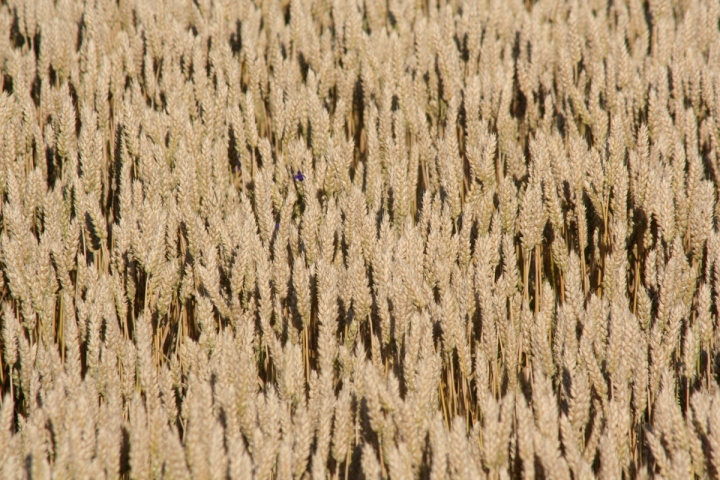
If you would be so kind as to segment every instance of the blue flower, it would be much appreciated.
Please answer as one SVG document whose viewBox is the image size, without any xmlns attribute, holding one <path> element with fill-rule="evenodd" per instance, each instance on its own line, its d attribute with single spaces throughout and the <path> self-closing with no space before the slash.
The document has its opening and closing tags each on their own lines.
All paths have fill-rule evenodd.
<svg viewBox="0 0 720 480">
<path fill-rule="evenodd" d="M 294 180 L 302 182 L 305 178 L 305 177 L 301 172 L 299 169 L 296 174 L 293 176 Z"/>
</svg>

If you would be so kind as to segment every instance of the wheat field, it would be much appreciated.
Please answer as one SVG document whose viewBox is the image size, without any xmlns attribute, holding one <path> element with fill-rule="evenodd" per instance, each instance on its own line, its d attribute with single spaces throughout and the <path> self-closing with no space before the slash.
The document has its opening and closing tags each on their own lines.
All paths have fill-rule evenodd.
<svg viewBox="0 0 720 480">
<path fill-rule="evenodd" d="M 716 0 L 193 0 L 1 0 L 0 13 L 0 478 L 395 479 L 543 479 L 720 478 L 720 206 L 720 3 Z"/>
</svg>

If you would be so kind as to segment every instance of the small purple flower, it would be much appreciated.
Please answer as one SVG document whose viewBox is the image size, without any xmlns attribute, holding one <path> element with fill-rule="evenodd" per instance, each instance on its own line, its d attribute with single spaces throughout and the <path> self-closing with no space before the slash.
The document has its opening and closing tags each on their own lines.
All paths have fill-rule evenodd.
<svg viewBox="0 0 720 480">
<path fill-rule="evenodd" d="M 299 169 L 296 174 L 293 176 L 294 180 L 302 182 L 305 178 L 305 177 L 301 172 Z"/>
</svg>

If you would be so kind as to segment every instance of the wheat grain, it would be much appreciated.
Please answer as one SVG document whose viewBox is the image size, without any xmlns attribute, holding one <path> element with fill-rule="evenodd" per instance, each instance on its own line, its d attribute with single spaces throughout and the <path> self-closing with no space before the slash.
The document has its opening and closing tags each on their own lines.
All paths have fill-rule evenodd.
<svg viewBox="0 0 720 480">
<path fill-rule="evenodd" d="M 2 305 L 0 475 L 207 478 L 535 477 L 712 476 L 718 473 L 717 366 L 718 233 L 717 212 L 718 8 L 715 2 L 555 2 L 323 2 L 223 2 L 167 0 L 158 4 L 12 0 L 0 6 L 0 248 L 0 301 Z"/>
</svg>

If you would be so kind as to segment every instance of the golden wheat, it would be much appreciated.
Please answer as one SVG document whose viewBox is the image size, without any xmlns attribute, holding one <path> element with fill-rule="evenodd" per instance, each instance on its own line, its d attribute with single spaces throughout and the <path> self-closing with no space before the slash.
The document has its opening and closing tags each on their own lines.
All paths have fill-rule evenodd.
<svg viewBox="0 0 720 480">
<path fill-rule="evenodd" d="M 714 0 L 529 1 L 224 0 L 3 0 L 0 8 L 0 478 L 367 478 L 720 478 L 720 225 L 717 220 L 720 171 L 720 4 Z"/>
</svg>

